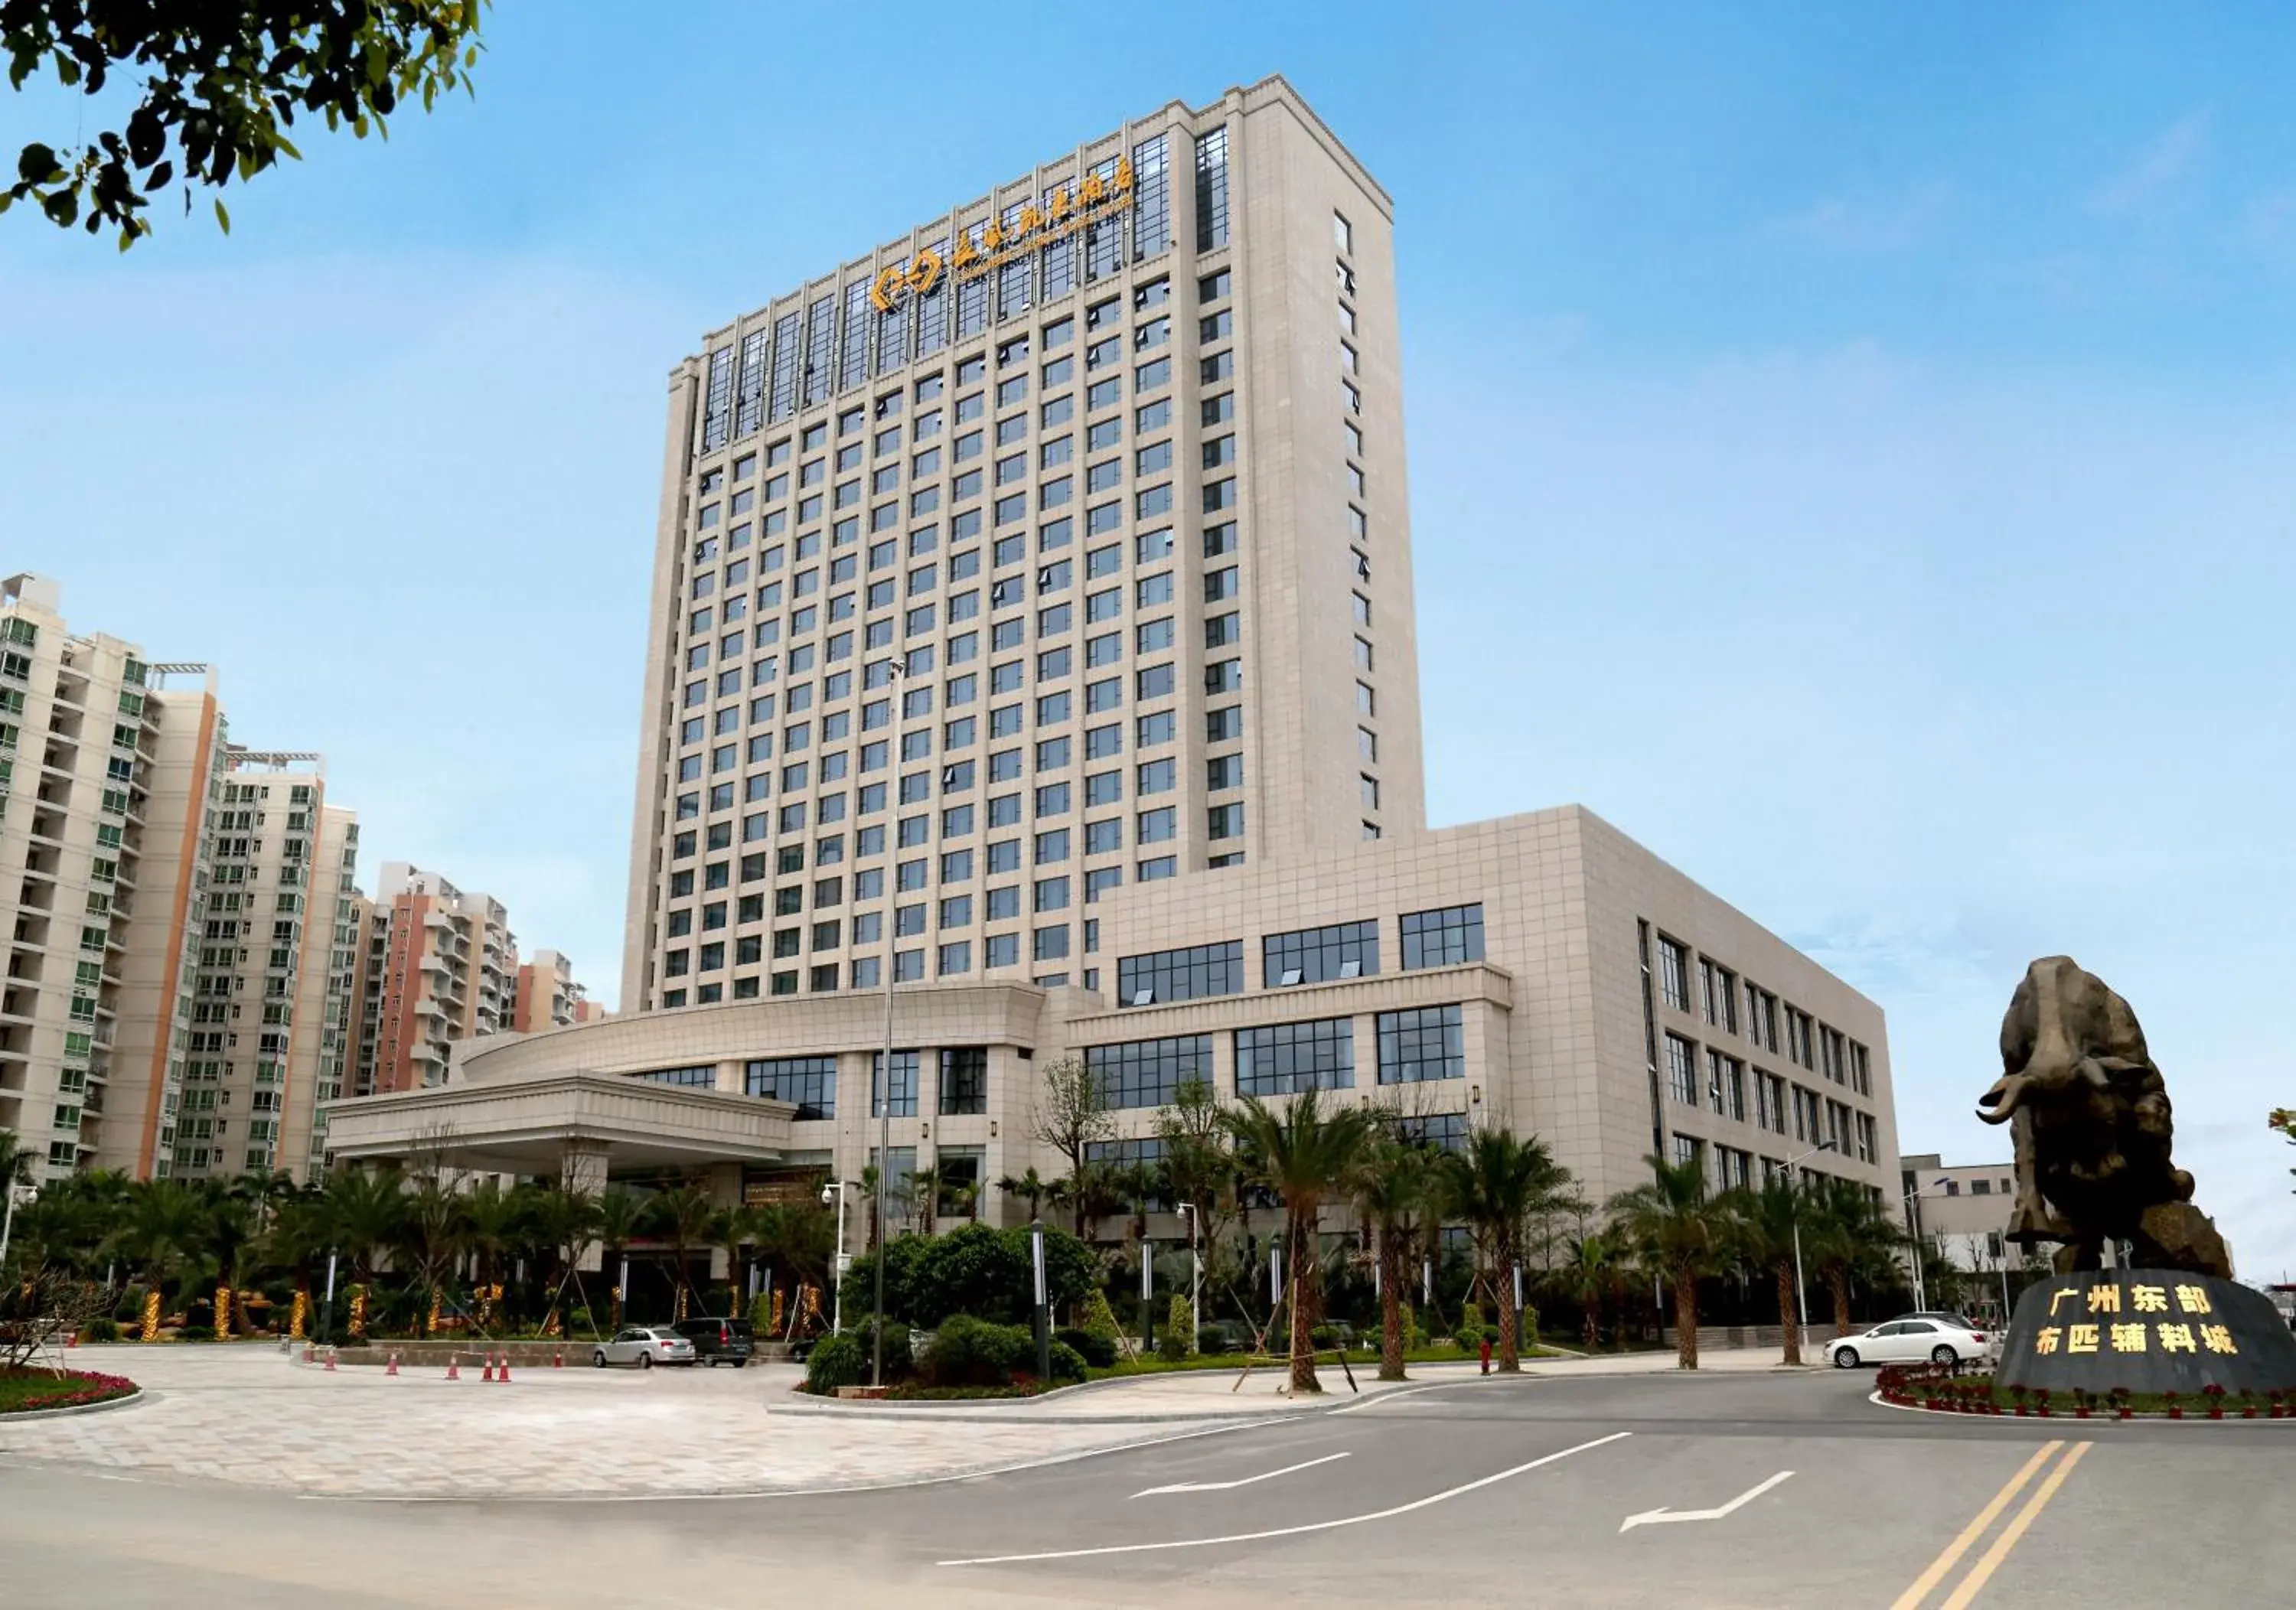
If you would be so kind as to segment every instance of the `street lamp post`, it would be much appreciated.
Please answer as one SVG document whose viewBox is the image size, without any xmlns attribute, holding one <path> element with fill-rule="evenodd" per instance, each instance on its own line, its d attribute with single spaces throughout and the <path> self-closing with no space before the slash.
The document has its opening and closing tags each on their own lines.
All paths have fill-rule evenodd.
<svg viewBox="0 0 2296 1610">
<path fill-rule="evenodd" d="M 1800 1328 L 1806 1336 L 1808 1327 L 1806 1292 L 1801 1246 L 1799 1226 L 1799 1197 L 1797 1193 L 1793 1218 L 1793 1232 L 1797 1308 Z M 1789 1184 L 1794 1184 L 1791 1172 L 1800 1161 L 1817 1153 L 1836 1150 L 1834 1144 L 1830 1139 L 1789 1159 L 1785 1166 L 1789 1172 Z"/>
<path fill-rule="evenodd" d="M 0 1190 L 4 1190 L 5 1197 L 4 1214 L 0 1214 L 0 1264 L 4 1264 L 7 1250 L 12 1232 L 12 1220 L 18 1198 L 19 1183 L 13 1177 L 0 1182 Z"/>
<path fill-rule="evenodd" d="M 832 1295 L 832 1334 L 841 1334 L 841 1299 L 842 1278 L 848 1263 L 845 1222 L 848 1193 L 851 1181 L 840 1180 L 824 1183 L 821 1197 L 825 1205 L 832 1193 L 835 1193 L 837 1208 L 836 1238 L 832 1261 L 833 1279 Z"/>
<path fill-rule="evenodd" d="M 1200 1311 L 1201 1259 L 1197 1246 L 1197 1221 L 1199 1210 L 1195 1203 L 1178 1204 L 1178 1210 L 1188 1222 L 1189 1248 L 1192 1264 L 1190 1302 L 1190 1334 L 1187 1339 L 1187 1351 L 1192 1355 L 1198 1353 L 1197 1339 L 1202 1328 L 1202 1317 Z"/>
</svg>

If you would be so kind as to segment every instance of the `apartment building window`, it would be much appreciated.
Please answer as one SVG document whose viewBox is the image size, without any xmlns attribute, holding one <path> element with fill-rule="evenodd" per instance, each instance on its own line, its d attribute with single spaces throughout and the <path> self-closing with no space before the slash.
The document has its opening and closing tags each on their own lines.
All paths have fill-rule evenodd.
<svg viewBox="0 0 2296 1610">
<path fill-rule="evenodd" d="M 1872 1163 L 1878 1160 L 1878 1131 L 1875 1120 L 1869 1115 L 1860 1114 L 1857 1116 L 1857 1156 L 1862 1162 Z"/>
<path fill-rule="evenodd" d="M 1375 1017 L 1379 1084 L 1416 1083 L 1464 1077 L 1463 1009 L 1458 1003 L 1381 1013 Z"/>
<path fill-rule="evenodd" d="M 1242 941 L 1232 941 L 1119 958 L 1118 995 L 1119 1006 L 1131 1007 L 1240 993 L 1244 989 Z"/>
<path fill-rule="evenodd" d="M 1693 1107 L 1699 1105 L 1696 1075 L 1695 1049 L 1690 1042 L 1669 1031 L 1665 1035 L 1665 1064 L 1669 1095 L 1677 1103 Z"/>
<path fill-rule="evenodd" d="M 1708 1051 L 1710 1105 L 1715 1112 L 1738 1122 L 1746 1120 L 1744 1065 L 1737 1059 L 1710 1047 Z"/>
<path fill-rule="evenodd" d="M 1406 970 L 1479 961 L 1484 959 L 1483 911 L 1480 903 L 1403 914 L 1401 920 L 1403 968 Z"/>
<path fill-rule="evenodd" d="M 1869 1050 L 1861 1043 L 1852 1041 L 1849 1044 L 1853 1086 L 1860 1096 L 1871 1097 L 1873 1093 Z"/>
<path fill-rule="evenodd" d="M 745 1091 L 750 1096 L 789 1101 L 796 1105 L 795 1121 L 824 1120 L 835 1118 L 836 1062 L 833 1057 L 750 1059 L 745 1066 Z"/>
<path fill-rule="evenodd" d="M 1758 1048 L 1775 1053 L 1779 1052 L 1778 1001 L 1775 996 L 1748 981 L 1745 986 L 1745 1028 L 1748 1038 Z"/>
<path fill-rule="evenodd" d="M 1346 216 L 1334 212 L 1333 217 L 1334 246 L 1341 254 L 1349 256 L 1353 255 L 1352 226 Z"/>
<path fill-rule="evenodd" d="M 1733 973 L 1702 955 L 1699 961 L 1702 1012 L 1706 1024 L 1735 1033 L 1738 1027 L 1736 979 Z"/>
<path fill-rule="evenodd" d="M 1378 975 L 1380 969 L 1378 923 L 1374 920 L 1360 920 L 1267 936 L 1263 940 L 1263 986 L 1276 987 Z"/>
<path fill-rule="evenodd" d="M 986 1112 L 988 1053 L 986 1047 L 954 1047 L 941 1050 L 939 1111 L 942 1116 L 979 1115 Z"/>
<path fill-rule="evenodd" d="M 913 1050 L 894 1051 L 889 1115 L 895 1117 L 913 1117 L 917 1116 L 918 1052 Z M 887 1109 L 887 1088 L 884 1055 L 881 1050 L 873 1057 L 872 1117 L 885 1116 Z"/>
<path fill-rule="evenodd" d="M 1754 1075 L 1757 1100 L 1756 1122 L 1759 1127 L 1783 1134 L 1787 1132 L 1788 1126 L 1784 1083 L 1782 1077 L 1755 1069 Z"/>
<path fill-rule="evenodd" d="M 1667 1006 L 1685 1012 L 1691 1009 L 1688 985 L 1688 952 L 1683 944 L 1660 934 L 1657 938 L 1660 981 L 1662 999 Z"/>
<path fill-rule="evenodd" d="M 1170 1105 L 1183 1084 L 1193 1080 L 1210 1088 L 1214 1079 L 1210 1035 L 1193 1035 L 1086 1047 L 1084 1060 L 1103 1101 L 1111 1108 L 1140 1108 Z"/>
<path fill-rule="evenodd" d="M 1238 1095 L 1282 1095 L 1313 1089 L 1345 1089 L 1353 1087 L 1352 1018 L 1341 1017 L 1236 1030 L 1234 1038 Z"/>
</svg>

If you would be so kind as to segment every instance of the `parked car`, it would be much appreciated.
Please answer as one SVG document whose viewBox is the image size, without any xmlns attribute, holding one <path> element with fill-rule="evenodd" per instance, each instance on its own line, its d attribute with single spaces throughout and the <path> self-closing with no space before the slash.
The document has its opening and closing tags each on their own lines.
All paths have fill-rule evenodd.
<svg viewBox="0 0 2296 1610">
<path fill-rule="evenodd" d="M 724 1361 L 738 1369 L 745 1366 L 754 1353 L 754 1337 L 750 1320 L 706 1317 L 690 1319 L 676 1323 L 674 1329 L 692 1343 L 698 1361 L 712 1368 Z"/>
<path fill-rule="evenodd" d="M 1989 1357 L 1993 1345 L 1990 1333 L 1976 1330 L 1957 1316 L 1926 1316 L 1890 1320 L 1861 1334 L 1835 1340 L 1828 1345 L 1828 1355 L 1835 1368 L 1852 1369 L 1866 1364 L 1929 1361 L 1948 1365 Z"/>
<path fill-rule="evenodd" d="M 649 1369 L 657 1363 L 690 1366 L 697 1361 L 694 1343 L 668 1326 L 625 1327 L 611 1339 L 594 1348 L 594 1365 L 601 1369 L 611 1364 Z"/>
</svg>

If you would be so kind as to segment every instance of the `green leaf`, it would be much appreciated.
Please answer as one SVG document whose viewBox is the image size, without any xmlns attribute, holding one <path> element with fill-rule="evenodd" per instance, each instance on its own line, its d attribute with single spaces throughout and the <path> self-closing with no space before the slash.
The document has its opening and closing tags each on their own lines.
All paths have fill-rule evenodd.
<svg viewBox="0 0 2296 1610">
<path fill-rule="evenodd" d="M 62 176 L 62 170 L 53 149 L 44 143 L 33 143 L 26 145 L 20 155 L 18 172 L 20 179 L 32 184 L 50 183 Z"/>
<path fill-rule="evenodd" d="M 222 200 L 218 198 L 213 203 L 215 212 L 222 232 L 228 235 L 231 228 L 230 215 Z"/>
<path fill-rule="evenodd" d="M 57 190 L 41 200 L 43 209 L 51 219 L 60 226 L 69 227 L 76 220 L 78 214 L 78 195 L 72 190 Z"/>
</svg>

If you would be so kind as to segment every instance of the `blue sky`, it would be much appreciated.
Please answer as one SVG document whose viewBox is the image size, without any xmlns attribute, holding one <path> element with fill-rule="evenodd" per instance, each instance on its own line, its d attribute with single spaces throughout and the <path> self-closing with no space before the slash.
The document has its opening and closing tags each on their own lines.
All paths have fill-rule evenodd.
<svg viewBox="0 0 2296 1610">
<path fill-rule="evenodd" d="M 2179 1149 L 2251 1277 L 2296 1268 L 2296 1198 L 2263 1111 L 2296 1099 L 2284 1044 L 2296 879 L 2289 818 L 2296 681 L 2285 621 L 2296 559 L 2296 126 L 2284 100 L 2296 13 L 2273 7 L 1970 6 L 1874 17 L 1820 5 L 1424 12 L 1398 32 L 1392 6 L 1165 6 L 1136 37 L 1119 12 L 498 3 L 476 99 L 398 121 L 389 143 L 306 135 L 306 160 L 233 195 L 234 234 L 172 216 L 133 254 L 0 218 L 0 564 L 59 576 L 74 622 L 219 665 L 237 738 L 327 752 L 335 797 L 361 812 L 366 863 L 411 858 L 506 899 L 524 943 L 563 948 L 603 996 L 615 989 L 665 372 L 710 326 L 1133 114 L 1283 70 L 1394 193 L 1433 821 L 1584 801 L 1851 979 L 1889 1010 L 1902 1144 L 1970 1161 L 2007 1150 L 1968 1113 L 1995 1068 L 1997 1017 L 2030 956 L 2069 951 L 2138 1008 L 2179 1107 Z M 70 102 L 0 95 L 0 148 L 70 134 Z"/>
</svg>

